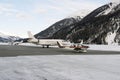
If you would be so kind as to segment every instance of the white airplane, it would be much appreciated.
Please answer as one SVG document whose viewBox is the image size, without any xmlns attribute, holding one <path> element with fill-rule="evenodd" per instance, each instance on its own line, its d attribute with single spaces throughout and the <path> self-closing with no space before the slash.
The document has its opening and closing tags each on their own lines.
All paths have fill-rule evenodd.
<svg viewBox="0 0 120 80">
<path fill-rule="evenodd" d="M 72 44 L 68 41 L 67 41 L 60 39 L 38 39 L 33 36 L 35 35 L 32 35 L 32 34 L 29 30 L 28 33 L 29 38 L 26 38 L 25 41 L 22 42 L 26 42 L 31 43 L 38 45 L 42 45 L 43 48 L 45 48 L 45 45 L 48 49 L 50 45 L 51 46 L 58 46 L 60 48 L 73 48 L 75 51 L 80 52 L 87 52 L 87 48 L 90 48 L 88 46 L 82 45 L 83 43 L 83 41 L 80 42 L 82 43 Z"/>
<path fill-rule="evenodd" d="M 73 44 L 69 45 L 71 44 L 68 45 L 65 45 L 58 41 L 57 42 L 57 43 L 60 49 L 61 48 L 72 48 L 77 52 L 87 52 L 87 49 L 90 47 L 88 46 L 83 45 L 83 41 L 80 42 L 82 43 Z"/>
<path fill-rule="evenodd" d="M 45 45 L 48 49 L 49 47 L 50 46 L 57 46 L 57 41 L 62 43 L 63 42 L 65 41 L 61 39 L 38 39 L 33 36 L 29 30 L 28 33 L 29 38 L 27 38 L 27 42 L 36 44 L 37 45 L 42 45 L 43 48 L 45 48 Z"/>
</svg>

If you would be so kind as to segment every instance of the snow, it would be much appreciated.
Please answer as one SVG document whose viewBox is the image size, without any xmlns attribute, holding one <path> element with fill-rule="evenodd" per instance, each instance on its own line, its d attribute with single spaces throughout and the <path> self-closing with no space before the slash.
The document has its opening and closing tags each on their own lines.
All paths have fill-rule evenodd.
<svg viewBox="0 0 120 80">
<path fill-rule="evenodd" d="M 111 0 L 111 2 L 120 3 L 120 0 Z"/>
<path fill-rule="evenodd" d="M 116 32 L 112 33 L 113 32 L 110 32 L 107 34 L 106 41 L 108 44 L 109 45 L 111 45 L 115 43 L 114 40 L 116 36 Z"/>
<path fill-rule="evenodd" d="M 0 42 L 0 45 L 9 45 L 9 43 L 6 43 Z"/>
<path fill-rule="evenodd" d="M 9 36 L 5 34 L 0 32 L 0 37 L 5 38 L 9 38 Z"/>
<path fill-rule="evenodd" d="M 52 56 L 31 56 L 7 57 L 1 57 L 0 60 L 0 80 L 120 80 L 120 68 L 119 70 L 120 64 L 120 55 L 73 55 L 57 55 Z"/>
<path fill-rule="evenodd" d="M 4 38 L 8 38 L 8 36 L 0 32 L 0 37 Z"/>
<path fill-rule="evenodd" d="M 40 56 L 26 56 L 8 57 L 0 57 L 0 80 L 120 80 L 120 68 L 120 55 L 46 55 L 42 55 Z M 88 45 L 91 47 L 88 49 L 93 50 L 98 50 L 111 51 L 120 51 L 120 46 L 114 45 Z M 21 46 L 36 46 L 28 43 L 23 43 L 25 44 L 21 44 Z"/>
<path fill-rule="evenodd" d="M 109 46 L 110 45 L 114 45 L 115 43 L 115 41 L 114 41 L 118 31 L 120 27 L 118 21 L 117 24 L 118 25 L 116 30 L 113 31 L 115 32 L 108 32 L 107 35 L 106 39 L 105 39 Z M 115 28 L 115 25 L 114 26 Z"/>
<path fill-rule="evenodd" d="M 19 38 L 19 36 L 12 36 L 14 35 L 5 34 L 2 32 L 0 32 L 0 37 L 4 38 L 8 38 L 13 37 Z"/>
<path fill-rule="evenodd" d="M 88 50 L 93 50 L 106 51 L 120 51 L 120 47 L 117 43 L 115 44 L 116 43 L 109 45 L 103 45 L 89 44 L 82 44 L 85 45 L 89 46 Z M 43 47 L 41 45 L 37 45 L 30 43 L 23 43 L 18 45 L 25 46 L 30 46 Z M 64 45 L 69 45 L 71 43 L 64 43 Z M 58 48 L 58 46 L 49 46 L 52 47 Z M 72 48 L 65 48 L 69 50 L 70 49 Z"/>
<path fill-rule="evenodd" d="M 94 50 L 107 51 L 116 51 L 120 52 L 120 46 L 119 46 L 116 44 L 112 45 L 87 45 L 91 48 L 87 48 L 90 50 Z"/>
<path fill-rule="evenodd" d="M 113 1 L 111 5 L 111 3 L 108 4 L 109 8 L 103 11 L 96 16 L 97 17 L 102 15 L 106 15 L 115 11 L 114 8 L 120 3 L 114 2 Z"/>
<path fill-rule="evenodd" d="M 112 3 L 112 5 L 109 4 L 109 8 L 105 11 L 104 15 L 106 15 L 115 10 L 113 9 L 119 4 L 117 3 Z"/>
<path fill-rule="evenodd" d="M 4 35 L 4 34 L 0 32 L 0 36 L 3 35 Z"/>
<path fill-rule="evenodd" d="M 83 44 L 89 46 L 88 50 L 93 50 L 106 51 L 120 51 L 120 46 L 119 45 L 114 43 L 115 44 L 109 45 L 103 45 L 89 44 Z M 29 46 L 42 47 L 41 45 L 37 45 L 30 43 L 20 43 L 19 46 Z M 0 45 L 10 45 L 10 43 L 0 43 Z M 58 48 L 58 46 L 49 46 L 52 47 Z M 67 43 L 64 45 L 69 45 Z M 69 48 L 65 48 L 68 49 L 69 51 Z M 71 48 L 70 47 L 70 49 L 71 49 Z"/>
<path fill-rule="evenodd" d="M 78 18 L 76 17 L 80 16 L 82 18 L 83 18 L 91 12 L 91 10 L 82 9 L 82 10 L 77 11 L 73 13 L 69 16 L 68 17 Z"/>
</svg>

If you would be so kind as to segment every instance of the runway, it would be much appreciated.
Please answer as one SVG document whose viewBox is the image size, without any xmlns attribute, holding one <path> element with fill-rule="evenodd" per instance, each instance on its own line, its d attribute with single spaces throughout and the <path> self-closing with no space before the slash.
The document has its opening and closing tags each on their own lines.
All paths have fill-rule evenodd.
<svg viewBox="0 0 120 80">
<path fill-rule="evenodd" d="M 120 68 L 119 70 L 120 64 L 120 52 L 104 51 L 100 51 L 90 50 L 89 49 L 87 53 L 78 53 L 73 50 L 64 49 L 58 48 L 43 48 L 35 46 L 16 46 L 4 45 L 0 45 L 0 80 L 120 80 Z"/>
<path fill-rule="evenodd" d="M 51 48 L 43 48 L 35 46 L 18 46 L 4 45 L 0 45 L 0 57 L 8 57 L 19 56 L 23 56 L 30 55 L 28 56 L 33 55 L 120 55 L 120 52 L 106 51 L 102 51 L 88 50 L 88 52 L 86 53 L 78 53 L 71 49 L 67 50 L 69 49 L 54 48 L 53 47 Z"/>
</svg>

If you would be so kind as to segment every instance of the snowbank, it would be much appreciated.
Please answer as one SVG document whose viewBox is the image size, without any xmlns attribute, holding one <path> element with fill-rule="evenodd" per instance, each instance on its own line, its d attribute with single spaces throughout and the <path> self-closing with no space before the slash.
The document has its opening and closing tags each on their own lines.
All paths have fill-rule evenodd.
<svg viewBox="0 0 120 80">
<path fill-rule="evenodd" d="M 0 45 L 9 45 L 9 43 L 6 43 L 0 42 Z"/>
<path fill-rule="evenodd" d="M 87 45 L 91 48 L 87 48 L 90 50 L 95 50 L 108 51 L 120 51 L 120 46 L 116 45 Z"/>
<path fill-rule="evenodd" d="M 15 57 L 1 57 L 0 60 L 0 80 L 120 80 L 120 59 L 120 55 L 83 55 L 65 55 L 67 56 L 61 55 L 62 56 L 58 55 L 60 56 L 33 56 Z"/>
</svg>

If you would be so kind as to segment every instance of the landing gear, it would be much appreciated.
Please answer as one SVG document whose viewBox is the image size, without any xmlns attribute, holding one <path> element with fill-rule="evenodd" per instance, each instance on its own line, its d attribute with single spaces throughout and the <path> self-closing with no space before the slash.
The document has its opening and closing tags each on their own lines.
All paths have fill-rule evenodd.
<svg viewBox="0 0 120 80">
<path fill-rule="evenodd" d="M 47 48 L 49 48 L 49 45 L 47 45 Z"/>
<path fill-rule="evenodd" d="M 42 45 L 42 48 L 45 48 L 45 47 L 46 46 L 47 49 L 48 47 L 49 49 L 49 45 L 45 45 Z"/>
</svg>

